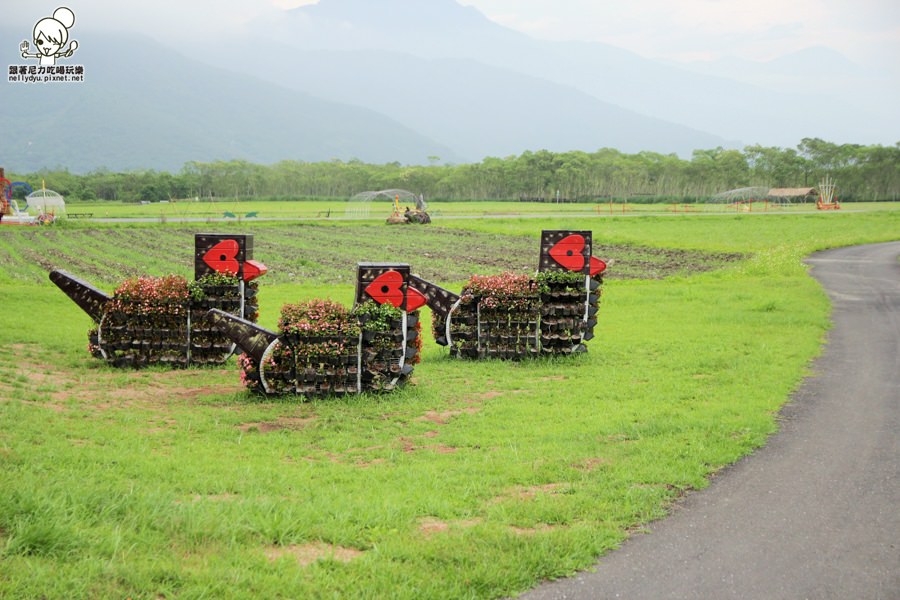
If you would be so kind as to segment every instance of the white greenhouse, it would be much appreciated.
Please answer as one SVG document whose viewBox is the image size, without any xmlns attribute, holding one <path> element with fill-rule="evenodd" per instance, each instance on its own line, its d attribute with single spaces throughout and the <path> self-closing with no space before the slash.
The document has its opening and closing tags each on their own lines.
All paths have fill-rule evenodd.
<svg viewBox="0 0 900 600">
<path fill-rule="evenodd" d="M 34 215 L 45 214 L 51 214 L 55 216 L 59 216 L 65 214 L 66 208 L 64 197 L 55 191 L 44 189 L 40 189 L 26 196 L 27 204 L 26 211 L 30 214 Z"/>
</svg>

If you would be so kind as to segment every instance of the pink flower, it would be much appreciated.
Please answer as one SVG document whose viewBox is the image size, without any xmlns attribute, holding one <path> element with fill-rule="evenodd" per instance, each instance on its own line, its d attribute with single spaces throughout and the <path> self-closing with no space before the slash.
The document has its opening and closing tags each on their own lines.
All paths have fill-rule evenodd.
<svg viewBox="0 0 900 600">
<path fill-rule="evenodd" d="M 510 310 L 531 308 L 537 302 L 537 289 L 535 283 L 528 275 L 506 272 L 499 275 L 489 276 L 473 275 L 462 292 L 463 303 L 469 302 L 476 296 L 480 297 L 482 307 L 490 309 L 501 308 Z"/>
</svg>

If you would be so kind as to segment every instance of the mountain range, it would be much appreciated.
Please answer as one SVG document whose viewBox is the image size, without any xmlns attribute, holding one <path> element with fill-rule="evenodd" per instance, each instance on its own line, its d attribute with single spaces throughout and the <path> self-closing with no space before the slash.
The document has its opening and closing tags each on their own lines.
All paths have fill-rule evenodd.
<svg viewBox="0 0 900 600">
<path fill-rule="evenodd" d="M 356 158 L 368 162 L 421 162 L 430 155 L 457 157 L 450 149 L 371 109 L 329 101 L 189 59 L 151 40 L 115 34 L 95 34 L 78 51 L 79 64 L 84 64 L 84 83 L 36 84 L 6 83 L 0 86 L 0 130 L 4 141 L 0 161 L 8 170 L 21 172 L 60 167 L 79 173 L 103 167 L 115 170 L 146 169 L 178 171 L 185 162 L 241 159 L 268 164 L 283 160 L 321 161 Z"/>
<path fill-rule="evenodd" d="M 320 0 L 318 4 L 266 14 L 224 37 L 198 33 L 173 48 L 146 37 L 96 31 L 82 34 L 77 54 L 60 62 L 85 65 L 84 83 L 40 84 L 3 83 L 0 87 L 0 128 L 4 139 L 0 161 L 8 170 L 27 171 L 60 166 L 78 172 L 99 168 L 178 170 L 185 162 L 240 159 L 267 164 L 287 159 L 310 161 L 357 159 L 375 163 L 475 162 L 487 156 L 508 156 L 528 150 L 596 150 L 605 146 L 627 152 L 652 151 L 690 156 L 692 150 L 753 144 L 795 146 L 802 137 L 820 137 L 838 142 L 880 142 L 886 131 L 897 131 L 898 116 L 878 101 L 855 102 L 852 94 L 830 93 L 825 74 L 836 74 L 842 81 L 865 82 L 872 75 L 828 48 L 818 48 L 768 63 L 663 64 L 606 44 L 542 41 L 504 27 L 454 0 Z M 9 51 L 22 32 L 0 29 L 0 55 L 13 65 L 28 62 Z"/>
</svg>

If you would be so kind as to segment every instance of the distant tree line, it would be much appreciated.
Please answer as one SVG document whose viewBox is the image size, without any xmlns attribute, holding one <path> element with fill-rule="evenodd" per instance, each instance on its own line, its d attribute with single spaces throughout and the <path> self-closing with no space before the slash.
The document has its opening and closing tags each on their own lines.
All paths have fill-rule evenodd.
<svg viewBox="0 0 900 600">
<path fill-rule="evenodd" d="M 836 181 L 841 201 L 900 200 L 900 141 L 895 146 L 840 144 L 805 137 L 795 150 L 754 145 L 738 150 L 720 148 L 694 151 L 690 161 L 671 154 L 644 152 L 629 155 L 612 149 L 556 153 L 544 150 L 503 158 L 489 157 L 475 164 L 438 165 L 438 157 L 430 157 L 432 165 L 407 166 L 396 163 L 376 165 L 354 160 L 311 163 L 287 160 L 268 166 L 241 161 L 187 162 L 179 173 L 148 171 L 111 172 L 102 168 L 79 176 L 62 169 L 6 176 L 38 185 L 44 178 L 48 187 L 72 199 L 97 199 L 136 202 L 191 198 L 208 199 L 243 198 L 274 199 L 322 198 L 348 198 L 361 191 L 400 188 L 423 194 L 427 199 L 460 200 L 516 200 L 522 198 L 564 199 L 589 202 L 606 200 L 702 202 L 723 191 L 745 187 L 814 187 L 828 174 Z"/>
</svg>

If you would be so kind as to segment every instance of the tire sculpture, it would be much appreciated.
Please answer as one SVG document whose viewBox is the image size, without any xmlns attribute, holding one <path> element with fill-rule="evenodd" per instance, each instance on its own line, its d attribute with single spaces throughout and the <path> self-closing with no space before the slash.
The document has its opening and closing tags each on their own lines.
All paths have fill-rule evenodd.
<svg viewBox="0 0 900 600">
<path fill-rule="evenodd" d="M 543 230 L 541 240 L 538 273 L 534 278 L 510 273 L 495 277 L 473 276 L 459 296 L 430 284 L 423 291 L 432 310 L 435 341 L 441 345 L 448 346 L 452 357 L 479 359 L 486 358 L 518 359 L 530 356 L 587 352 L 585 342 L 593 338 L 606 262 L 592 256 L 592 235 L 590 231 Z M 412 285 L 418 285 L 415 276 Z"/>
<path fill-rule="evenodd" d="M 358 393 L 365 391 L 390 391 L 407 383 L 417 359 L 420 344 L 418 308 L 425 304 L 425 297 L 410 286 L 410 266 L 402 264 L 358 263 L 356 297 L 353 309 L 349 311 L 329 301 L 318 300 L 283 307 L 279 332 L 274 332 L 222 310 L 211 310 L 206 318 L 244 352 L 240 359 L 241 377 L 247 387 L 265 394 L 300 394 L 309 397 Z"/>
<path fill-rule="evenodd" d="M 219 309 L 255 322 L 258 315 L 257 278 L 266 273 L 266 266 L 253 260 L 253 235 L 196 234 L 195 239 L 195 281 L 190 283 L 178 276 L 133 278 L 124 282 L 112 296 L 62 270 L 53 270 L 48 277 L 86 313 L 95 321 L 96 327 L 89 332 L 89 347 L 93 355 L 119 367 L 142 367 L 156 363 L 182 368 L 192 364 L 222 364 L 234 353 L 235 345 L 204 319 L 210 309 Z"/>
</svg>

